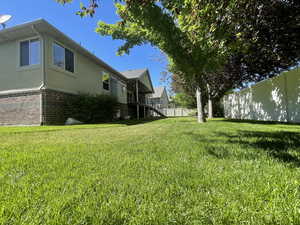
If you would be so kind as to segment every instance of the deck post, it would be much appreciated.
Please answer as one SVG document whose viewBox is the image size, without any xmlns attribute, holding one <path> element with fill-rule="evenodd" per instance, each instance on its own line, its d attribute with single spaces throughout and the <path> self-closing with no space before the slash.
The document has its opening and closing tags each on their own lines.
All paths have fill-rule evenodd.
<svg viewBox="0 0 300 225">
<path fill-rule="evenodd" d="M 140 117 L 139 114 L 139 91 L 138 84 L 138 80 L 136 80 L 136 97 L 137 109 L 136 107 L 137 111 L 137 119 L 138 121 Z"/>
</svg>

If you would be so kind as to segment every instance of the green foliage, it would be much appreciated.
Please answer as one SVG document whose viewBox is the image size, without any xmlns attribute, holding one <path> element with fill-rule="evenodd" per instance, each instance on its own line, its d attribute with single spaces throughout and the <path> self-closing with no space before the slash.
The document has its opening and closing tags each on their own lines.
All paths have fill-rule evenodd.
<svg viewBox="0 0 300 225">
<path fill-rule="evenodd" d="M 118 108 L 118 103 L 116 98 L 112 96 L 108 95 L 92 95 L 82 94 L 75 97 L 70 100 L 71 101 L 66 102 L 66 106 L 68 110 L 69 116 L 85 123 L 98 123 L 108 121 L 112 121 L 115 115 Z"/>
<path fill-rule="evenodd" d="M 196 109 L 194 110 L 187 115 L 189 116 L 197 116 L 197 110 Z"/>
<path fill-rule="evenodd" d="M 113 39 L 122 39 L 126 43 L 118 49 L 118 54 L 128 54 L 131 48 L 137 45 L 141 45 L 145 43 L 149 43 L 166 53 L 170 60 L 170 63 L 195 83 L 204 83 L 203 76 L 203 71 L 210 70 L 217 67 L 221 64 L 231 45 L 225 45 L 224 41 L 228 36 L 227 31 L 229 31 L 227 22 L 226 24 L 219 23 L 216 27 L 216 19 L 232 7 L 232 5 L 219 4 L 215 2 L 209 4 L 205 1 L 184 0 L 178 1 L 169 0 L 165 1 L 158 1 L 160 4 L 155 1 L 143 1 L 143 3 L 133 0 L 124 2 L 127 4 L 116 3 L 117 13 L 122 19 L 119 23 L 109 24 L 100 21 L 96 30 L 99 34 L 104 35 L 112 36 Z M 214 29 L 210 28 L 214 25 Z"/>
<path fill-rule="evenodd" d="M 82 2 L 80 2 L 80 9 L 76 14 L 80 16 L 81 17 L 91 16 L 92 17 L 94 16 L 96 8 L 98 8 L 98 0 L 88 0 L 88 6 L 87 6 Z M 72 0 L 54 0 L 57 2 L 62 4 L 71 3 L 74 1 Z"/>
<path fill-rule="evenodd" d="M 298 126 L 294 125 L 247 123 L 232 122 L 224 120 L 213 120 L 199 127 L 193 118 L 168 119 L 128 126 L 124 123 L 119 124 L 37 127 L 0 127 L 0 224 L 26 224 L 35 225 L 74 224 L 97 225 L 147 225 L 172 224 L 176 225 L 207 224 L 300 224 L 299 154 L 300 138 Z"/>
<path fill-rule="evenodd" d="M 176 95 L 172 97 L 172 102 L 174 102 L 176 106 L 178 106 L 186 108 L 196 108 L 196 102 L 195 97 L 192 96 L 185 93 L 177 93 Z"/>
</svg>

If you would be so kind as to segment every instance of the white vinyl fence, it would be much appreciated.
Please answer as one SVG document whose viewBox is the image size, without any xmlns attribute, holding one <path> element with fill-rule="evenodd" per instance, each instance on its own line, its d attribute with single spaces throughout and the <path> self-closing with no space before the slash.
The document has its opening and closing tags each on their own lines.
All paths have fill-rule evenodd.
<svg viewBox="0 0 300 225">
<path fill-rule="evenodd" d="M 160 110 L 165 116 L 170 117 L 181 117 L 190 116 L 191 112 L 192 113 L 196 111 L 194 109 L 180 108 L 165 108 Z"/>
<path fill-rule="evenodd" d="M 300 70 L 298 67 L 297 69 L 284 73 L 276 77 L 258 83 L 249 88 L 227 95 L 223 99 L 225 118 L 237 119 L 273 121 L 300 123 Z"/>
</svg>

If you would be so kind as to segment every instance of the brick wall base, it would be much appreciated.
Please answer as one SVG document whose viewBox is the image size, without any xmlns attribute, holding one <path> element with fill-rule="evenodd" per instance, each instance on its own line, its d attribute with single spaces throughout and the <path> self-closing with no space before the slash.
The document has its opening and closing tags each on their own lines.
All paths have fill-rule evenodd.
<svg viewBox="0 0 300 225">
<path fill-rule="evenodd" d="M 72 100 L 77 98 L 77 95 L 51 90 L 44 90 L 42 91 L 43 101 L 43 117 L 42 115 L 43 120 L 42 124 L 45 125 L 60 125 L 65 124 L 66 120 L 70 117 L 73 118 L 72 114 L 68 111 L 67 107 L 65 107 L 65 102 Z M 121 103 L 118 105 L 119 109 L 119 116 L 122 118 L 126 118 L 128 114 L 128 108 L 127 104 L 121 104 Z"/>
<path fill-rule="evenodd" d="M 65 106 L 65 102 L 71 99 L 76 98 L 76 95 L 70 94 L 65 93 L 52 90 L 49 90 L 45 89 L 47 90 L 42 90 L 43 106 L 42 125 L 64 125 L 68 117 L 71 117 L 68 112 Z"/>
<path fill-rule="evenodd" d="M 27 92 L 14 94 L 0 95 L 0 125 L 41 125 L 41 95 L 40 91 L 31 91 L 33 92 Z"/>
<path fill-rule="evenodd" d="M 77 95 L 47 89 L 45 90 L 28 92 L 24 92 L 16 94 L 9 94 L 0 96 L 0 125 L 62 125 L 66 123 L 67 118 L 72 117 L 71 113 L 67 111 L 69 110 L 64 106 L 66 102 L 72 99 L 77 98 Z M 118 113 L 121 118 L 126 118 L 128 114 L 128 108 L 127 104 L 121 104 L 120 102 L 119 106 L 119 113 Z"/>
</svg>

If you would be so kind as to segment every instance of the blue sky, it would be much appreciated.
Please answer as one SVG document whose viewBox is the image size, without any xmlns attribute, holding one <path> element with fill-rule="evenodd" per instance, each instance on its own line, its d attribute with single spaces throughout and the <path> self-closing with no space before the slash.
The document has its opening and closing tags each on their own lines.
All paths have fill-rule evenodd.
<svg viewBox="0 0 300 225">
<path fill-rule="evenodd" d="M 118 40 L 113 40 L 109 37 L 103 37 L 95 33 L 95 29 L 98 21 L 102 20 L 109 23 L 113 23 L 119 20 L 117 15 L 115 13 L 115 8 L 111 0 L 105 0 L 101 1 L 101 5 L 94 18 L 86 18 L 82 19 L 74 14 L 79 10 L 79 0 L 74 0 L 74 3 L 65 5 L 65 6 L 60 5 L 53 0 L 2 0 L 0 7 L 0 14 L 9 14 L 13 15 L 12 20 L 7 23 L 7 27 L 41 18 L 45 19 L 60 30 L 77 42 L 82 44 L 87 49 L 119 71 L 134 69 L 149 68 L 154 86 L 165 85 L 165 84 L 161 82 L 161 72 L 165 71 L 166 65 L 166 61 L 160 51 L 149 45 L 139 46 L 131 50 L 130 55 L 120 56 L 116 56 L 117 49 L 123 42 Z"/>
</svg>

